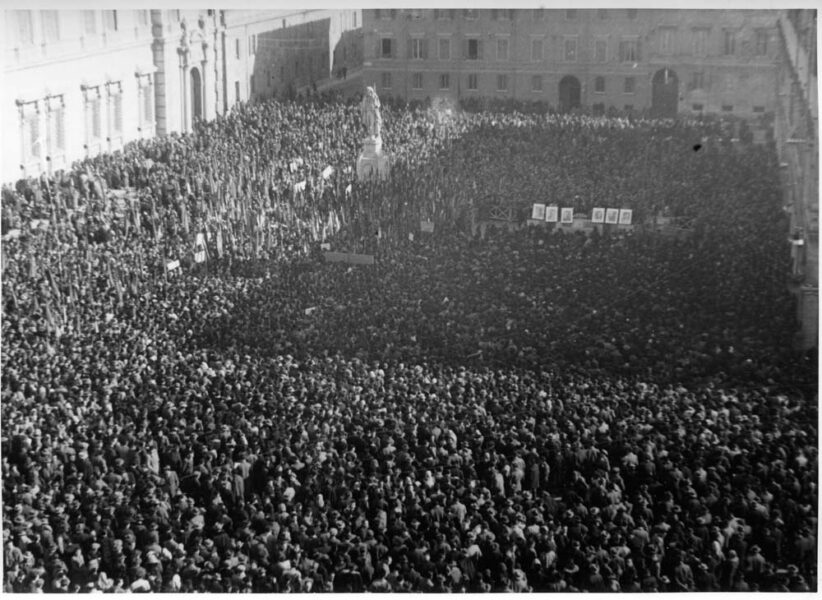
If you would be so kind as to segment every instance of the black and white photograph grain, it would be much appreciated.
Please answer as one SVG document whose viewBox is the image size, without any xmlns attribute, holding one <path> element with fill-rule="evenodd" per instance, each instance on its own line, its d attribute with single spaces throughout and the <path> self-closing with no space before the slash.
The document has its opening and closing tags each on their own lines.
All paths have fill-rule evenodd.
<svg viewBox="0 0 822 600">
<path fill-rule="evenodd" d="M 315 7 L 289 2 L 254 6 L 154 7 L 4 4 L 0 104 L 1 335 L 0 428 L 3 593 L 337 593 L 614 593 L 818 592 L 818 294 L 819 160 L 816 8 L 769 7 L 497 5 L 415 8 L 393 2 Z"/>
</svg>

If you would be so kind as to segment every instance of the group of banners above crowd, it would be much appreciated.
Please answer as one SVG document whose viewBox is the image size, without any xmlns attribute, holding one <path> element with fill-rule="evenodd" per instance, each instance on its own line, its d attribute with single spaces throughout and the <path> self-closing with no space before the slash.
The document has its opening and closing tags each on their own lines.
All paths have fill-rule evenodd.
<svg viewBox="0 0 822 600">
<path fill-rule="evenodd" d="M 574 221 L 574 209 L 569 207 L 561 208 L 554 206 L 547 206 L 544 204 L 535 203 L 532 207 L 531 219 L 533 220 L 565 224 L 572 224 Z M 592 211 L 590 222 L 596 224 L 632 225 L 632 209 L 602 208 L 593 208 Z M 581 217 L 587 220 L 587 214 Z"/>
</svg>

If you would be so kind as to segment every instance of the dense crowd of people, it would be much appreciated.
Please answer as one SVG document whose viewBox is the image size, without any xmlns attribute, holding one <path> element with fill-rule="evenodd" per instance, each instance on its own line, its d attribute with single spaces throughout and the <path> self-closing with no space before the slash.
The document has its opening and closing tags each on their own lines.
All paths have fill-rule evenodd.
<svg viewBox="0 0 822 600">
<path fill-rule="evenodd" d="M 791 350 L 795 308 L 785 286 L 789 263 L 775 158 L 770 149 L 730 143 L 722 123 L 587 117 L 510 110 L 465 112 L 383 105 L 384 147 L 393 155 L 390 179 L 361 184 L 353 170 L 363 134 L 356 102 L 317 99 L 244 105 L 186 134 L 139 141 L 116 153 L 80 161 L 72 170 L 3 187 L 2 451 L 4 592 L 237 592 L 816 591 L 817 507 L 816 357 Z M 554 202 L 586 213 L 596 206 L 633 208 L 636 227 L 583 232 L 538 226 L 499 231 L 477 227 L 484 206 L 508 202 Z M 641 224 L 659 214 L 689 218 L 689 235 L 672 237 L 644 232 Z M 375 255 L 373 266 L 322 262 L 321 246 Z M 422 219 L 434 221 L 434 233 L 419 231 Z"/>
</svg>

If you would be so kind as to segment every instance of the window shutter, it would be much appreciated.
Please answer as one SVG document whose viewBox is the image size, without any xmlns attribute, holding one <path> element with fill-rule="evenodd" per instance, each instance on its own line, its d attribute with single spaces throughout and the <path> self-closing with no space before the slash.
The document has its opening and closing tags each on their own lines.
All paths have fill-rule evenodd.
<svg viewBox="0 0 822 600">
<path fill-rule="evenodd" d="M 478 39 L 477 44 L 477 59 L 479 60 L 483 60 L 483 41 Z"/>
<path fill-rule="evenodd" d="M 642 60 L 642 42 L 641 40 L 637 40 L 636 51 L 636 61 L 639 62 Z"/>
<path fill-rule="evenodd" d="M 422 40 L 422 58 L 424 59 L 428 59 L 428 44 L 429 40 L 426 38 Z"/>
<path fill-rule="evenodd" d="M 375 58 L 381 58 L 382 56 L 382 39 L 378 37 L 376 41 L 376 45 L 375 52 L 374 54 Z"/>
<path fill-rule="evenodd" d="M 413 39 L 409 36 L 407 39 L 407 58 L 410 59 L 412 58 L 412 53 Z"/>
</svg>

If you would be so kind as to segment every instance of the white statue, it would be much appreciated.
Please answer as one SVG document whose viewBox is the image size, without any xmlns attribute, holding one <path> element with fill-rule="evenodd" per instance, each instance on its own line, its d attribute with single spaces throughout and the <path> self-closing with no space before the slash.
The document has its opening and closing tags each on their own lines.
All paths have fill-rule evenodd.
<svg viewBox="0 0 822 600">
<path fill-rule="evenodd" d="M 380 112 L 380 102 L 375 90 L 372 86 L 367 87 L 367 88 L 361 104 L 361 115 L 365 125 L 369 137 L 375 139 L 379 139 L 381 135 L 382 118 Z"/>
</svg>

